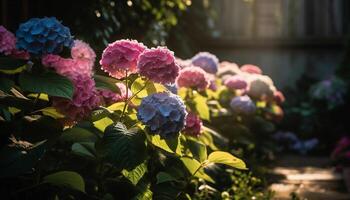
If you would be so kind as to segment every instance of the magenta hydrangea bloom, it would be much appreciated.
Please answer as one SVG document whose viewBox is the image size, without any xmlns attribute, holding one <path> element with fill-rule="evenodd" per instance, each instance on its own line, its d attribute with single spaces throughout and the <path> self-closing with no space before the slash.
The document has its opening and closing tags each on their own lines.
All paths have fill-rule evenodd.
<svg viewBox="0 0 350 200">
<path fill-rule="evenodd" d="M 253 74 L 262 74 L 262 71 L 258 66 L 250 64 L 246 64 L 244 65 L 239 69 L 243 72 L 245 72 Z"/>
<path fill-rule="evenodd" d="M 198 137 L 201 133 L 202 122 L 198 115 L 197 115 L 193 113 L 189 112 L 186 118 L 186 122 L 185 127 L 183 131 L 183 133 L 184 133 L 191 136 Z"/>
<path fill-rule="evenodd" d="M 80 40 L 74 40 L 74 43 L 71 49 L 71 56 L 74 60 L 78 60 L 81 63 L 86 63 L 88 67 L 92 69 L 93 68 L 96 57 L 96 55 L 93 49 L 86 43 Z"/>
<path fill-rule="evenodd" d="M 206 72 L 202 69 L 198 67 L 188 67 L 181 70 L 177 79 L 177 83 L 178 87 L 182 87 L 191 88 L 199 90 L 205 90 L 209 85 L 209 78 Z"/>
<path fill-rule="evenodd" d="M 274 99 L 277 104 L 282 104 L 285 100 L 285 98 L 282 92 L 280 91 L 275 91 L 274 94 Z"/>
<path fill-rule="evenodd" d="M 51 54 L 47 54 L 49 55 L 44 55 L 42 58 L 42 64 L 47 67 L 51 67 L 55 69 L 56 72 L 62 75 L 69 76 L 76 74 L 84 74 L 90 76 L 92 75 L 92 66 L 86 62 L 81 60 L 77 60 L 69 58 L 63 58 L 57 55 Z"/>
<path fill-rule="evenodd" d="M 176 79 L 179 74 L 180 67 L 176 64 L 175 60 L 174 53 L 168 49 L 164 47 L 154 48 L 145 50 L 140 56 L 137 64 L 139 72 L 141 75 L 146 77 L 155 82 L 165 84 L 169 84 L 174 83 Z"/>
<path fill-rule="evenodd" d="M 232 90 L 246 89 L 248 85 L 247 81 L 241 76 L 239 75 L 236 75 L 232 76 L 228 78 L 224 81 L 224 85 L 228 88 Z"/>
<path fill-rule="evenodd" d="M 16 45 L 16 39 L 13 33 L 12 33 L 2 26 L 0 26 L 0 53 L 2 53 L 6 55 L 10 55 L 13 50 L 15 49 Z"/>
<path fill-rule="evenodd" d="M 118 79 L 124 78 L 127 70 L 129 74 L 137 72 L 137 63 L 139 56 L 146 48 L 143 44 L 138 42 L 135 40 L 119 40 L 115 42 L 110 44 L 109 44 L 103 52 L 100 62 L 102 69 L 106 72 L 111 76 Z"/>
<path fill-rule="evenodd" d="M 83 119 L 88 116 L 89 116 L 90 112 L 100 104 L 100 99 L 97 93 L 94 80 L 89 76 L 82 74 L 76 74 L 69 77 L 72 82 L 74 86 L 74 91 L 72 100 L 61 98 L 57 97 L 53 99 L 53 106 L 58 109 L 58 111 L 66 115 L 66 117 L 74 121 L 78 121 Z"/>
</svg>

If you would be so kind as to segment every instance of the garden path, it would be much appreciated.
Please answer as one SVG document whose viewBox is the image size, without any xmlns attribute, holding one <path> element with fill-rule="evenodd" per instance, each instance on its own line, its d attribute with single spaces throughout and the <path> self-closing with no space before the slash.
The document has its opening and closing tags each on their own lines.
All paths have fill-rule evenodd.
<svg viewBox="0 0 350 200">
<path fill-rule="evenodd" d="M 285 200 L 293 199 L 291 194 L 295 193 L 295 196 L 299 198 L 293 198 L 297 200 L 350 200 L 350 195 L 347 191 L 343 179 L 342 174 L 334 171 L 330 164 L 328 157 L 303 156 L 293 155 L 287 155 L 279 159 L 272 171 L 274 181 L 270 187 L 271 190 L 275 191 L 275 200 Z"/>
</svg>

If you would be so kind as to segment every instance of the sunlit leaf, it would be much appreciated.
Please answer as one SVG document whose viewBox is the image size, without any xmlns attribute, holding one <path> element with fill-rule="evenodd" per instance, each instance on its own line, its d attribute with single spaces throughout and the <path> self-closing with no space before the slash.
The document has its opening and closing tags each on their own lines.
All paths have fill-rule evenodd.
<svg viewBox="0 0 350 200">
<path fill-rule="evenodd" d="M 133 185 L 137 185 L 137 184 L 147 171 L 147 167 L 146 163 L 142 163 L 135 168 L 130 171 L 126 170 L 122 170 L 122 174 L 129 180 L 130 180 Z"/>
<path fill-rule="evenodd" d="M 94 121 L 93 123 L 96 128 L 102 132 L 104 132 L 106 127 L 112 124 L 113 124 L 113 120 L 108 117 L 105 117 L 97 121 Z"/>
<path fill-rule="evenodd" d="M 227 152 L 219 151 L 213 151 L 208 157 L 208 161 L 214 163 L 218 163 L 223 164 L 239 169 L 247 169 L 245 163 L 240 159 Z"/>
</svg>

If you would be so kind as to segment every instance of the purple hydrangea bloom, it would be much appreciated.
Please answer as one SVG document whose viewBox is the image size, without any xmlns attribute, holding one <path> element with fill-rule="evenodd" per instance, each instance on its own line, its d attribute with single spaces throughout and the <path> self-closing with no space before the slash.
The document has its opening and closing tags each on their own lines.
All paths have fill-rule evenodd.
<svg viewBox="0 0 350 200">
<path fill-rule="evenodd" d="M 238 96 L 233 98 L 230 103 L 230 106 L 235 113 L 239 114 L 243 114 L 247 115 L 252 114 L 256 111 L 256 107 L 254 103 L 250 98 L 249 96 L 245 95 L 243 96 Z"/>
<path fill-rule="evenodd" d="M 216 74 L 218 70 L 218 67 L 219 63 L 218 58 L 214 55 L 210 53 L 206 52 L 201 52 L 197 54 L 191 59 L 193 65 L 197 66 L 201 68 L 208 73 L 212 74 Z"/>
<path fill-rule="evenodd" d="M 170 93 L 164 92 L 162 93 L 155 93 L 146 97 L 142 100 L 141 104 L 138 109 L 137 115 L 138 119 L 148 126 L 151 132 L 158 134 L 163 138 L 167 138 L 175 136 L 184 128 L 187 112 L 184 104 L 180 97 Z"/>
<path fill-rule="evenodd" d="M 25 50 L 34 55 L 53 54 L 57 54 L 61 52 L 64 47 L 71 47 L 73 43 L 73 40 L 69 29 L 61 24 L 56 18 L 52 17 L 46 17 L 42 18 L 33 18 L 24 23 L 20 24 L 19 28 L 16 32 L 17 41 L 16 45 L 19 50 Z"/>
</svg>

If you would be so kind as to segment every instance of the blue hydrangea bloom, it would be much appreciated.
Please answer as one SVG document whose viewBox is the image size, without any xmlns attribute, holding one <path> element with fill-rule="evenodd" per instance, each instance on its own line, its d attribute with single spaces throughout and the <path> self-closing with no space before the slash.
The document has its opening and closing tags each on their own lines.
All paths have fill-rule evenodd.
<svg viewBox="0 0 350 200">
<path fill-rule="evenodd" d="M 25 50 L 34 55 L 53 54 L 57 54 L 61 52 L 64 47 L 71 47 L 73 43 L 73 39 L 68 28 L 62 25 L 56 18 L 52 17 L 48 18 L 46 17 L 44 18 L 33 18 L 24 23 L 21 24 L 16 32 L 16 36 L 17 40 L 16 47 L 20 50 Z"/>
<path fill-rule="evenodd" d="M 175 136 L 184 128 L 185 123 L 185 119 L 187 114 L 185 106 L 182 100 L 176 95 L 166 92 L 161 93 L 155 93 L 143 98 L 141 104 L 138 109 L 137 115 L 138 119 L 144 123 L 150 130 L 153 133 L 159 134 L 163 138 L 167 138 Z"/>
<path fill-rule="evenodd" d="M 201 52 L 197 54 L 191 59 L 192 64 L 201 68 L 208 73 L 212 74 L 216 74 L 218 70 L 218 67 L 219 63 L 218 58 L 214 55 L 210 53 L 206 52 Z"/>
<path fill-rule="evenodd" d="M 177 85 L 175 84 L 166 84 L 165 86 L 171 93 L 176 94 L 177 94 L 178 90 Z"/>
<path fill-rule="evenodd" d="M 249 96 L 245 95 L 243 96 L 238 96 L 233 98 L 230 103 L 230 106 L 235 113 L 238 114 L 243 114 L 247 115 L 252 114 L 256 111 L 256 107 L 254 103 Z"/>
</svg>

